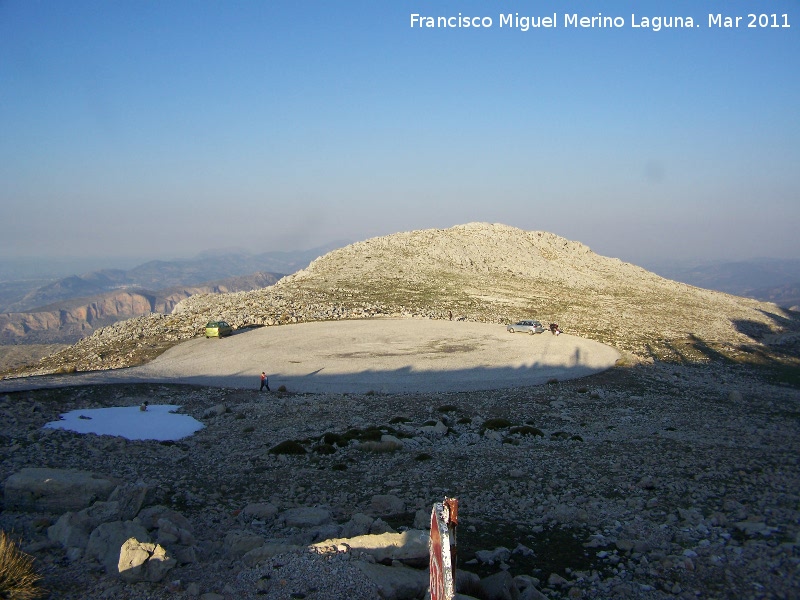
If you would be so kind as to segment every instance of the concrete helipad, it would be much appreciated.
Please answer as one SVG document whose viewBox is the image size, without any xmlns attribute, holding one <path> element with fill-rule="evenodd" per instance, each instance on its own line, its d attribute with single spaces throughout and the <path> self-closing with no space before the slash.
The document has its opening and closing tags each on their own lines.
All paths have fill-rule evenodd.
<svg viewBox="0 0 800 600">
<path fill-rule="evenodd" d="M 570 335 L 508 333 L 503 325 L 414 319 L 370 319 L 366 320 L 305 323 L 243 331 L 222 339 L 197 338 L 175 346 L 148 365 L 116 371 L 70 376 L 55 385 L 73 385 L 85 383 L 156 382 L 185 383 L 221 387 L 258 389 L 260 371 L 267 371 L 273 391 L 282 385 L 293 392 L 381 393 L 464 391 L 538 385 L 554 378 L 561 380 L 581 377 L 610 368 L 619 357 L 618 351 L 601 343 Z M 57 377 L 32 378 L 25 387 L 35 387 Z M 0 389 L 13 389 L 13 380 L 1 382 Z"/>
</svg>

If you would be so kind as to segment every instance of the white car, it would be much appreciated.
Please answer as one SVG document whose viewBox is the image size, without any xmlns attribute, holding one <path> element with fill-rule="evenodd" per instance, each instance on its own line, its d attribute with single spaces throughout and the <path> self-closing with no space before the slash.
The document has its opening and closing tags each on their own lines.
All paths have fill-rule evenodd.
<svg viewBox="0 0 800 600">
<path fill-rule="evenodd" d="M 545 329 L 540 321 L 536 320 L 523 320 L 507 326 L 507 331 L 512 333 L 519 332 L 526 332 L 532 335 L 538 333 L 543 333 Z"/>
</svg>

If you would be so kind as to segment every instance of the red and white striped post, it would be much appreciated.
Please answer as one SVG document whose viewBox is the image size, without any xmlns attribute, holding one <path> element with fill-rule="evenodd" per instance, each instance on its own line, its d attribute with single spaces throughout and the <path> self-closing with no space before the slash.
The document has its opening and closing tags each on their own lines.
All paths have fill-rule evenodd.
<svg viewBox="0 0 800 600">
<path fill-rule="evenodd" d="M 457 548 L 456 539 L 456 533 L 458 506 L 458 499 L 446 497 L 443 502 L 434 504 L 431 515 L 431 523 L 429 549 L 430 581 L 430 592 L 431 600 L 452 600 L 455 595 L 456 561 Z"/>
</svg>

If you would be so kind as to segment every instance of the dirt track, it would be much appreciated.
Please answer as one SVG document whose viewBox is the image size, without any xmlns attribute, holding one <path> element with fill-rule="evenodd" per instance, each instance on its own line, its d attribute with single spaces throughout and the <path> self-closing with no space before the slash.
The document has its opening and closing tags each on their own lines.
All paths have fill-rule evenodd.
<svg viewBox="0 0 800 600">
<path fill-rule="evenodd" d="M 412 319 L 377 319 L 356 321 L 318 322 L 243 331 L 222 339 L 196 338 L 172 348 L 148 365 L 124 370 L 55 377 L 44 377 L 1 381 L 0 390 L 98 383 L 141 382 L 173 382 L 231 388 L 259 387 L 259 373 L 266 370 L 273 390 L 282 385 L 293 392 L 386 393 L 484 390 L 543 384 L 553 378 L 563 380 L 585 376 L 612 367 L 620 355 L 612 348 L 592 340 L 566 335 L 508 333 L 503 325 Z"/>
</svg>

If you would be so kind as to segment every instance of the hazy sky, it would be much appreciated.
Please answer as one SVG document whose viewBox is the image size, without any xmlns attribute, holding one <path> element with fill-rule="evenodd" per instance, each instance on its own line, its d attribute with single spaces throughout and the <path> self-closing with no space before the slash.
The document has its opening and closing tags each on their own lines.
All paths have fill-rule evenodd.
<svg viewBox="0 0 800 600">
<path fill-rule="evenodd" d="M 404 0 L 122 1 L 0 0 L 0 198 L 3 221 L 1 256 L 131 256 L 172 258 L 231 245 L 256 251 L 305 249 L 338 239 L 356 240 L 403 231 L 485 220 L 552 232 L 588 244 L 595 252 L 631 261 L 702 256 L 715 258 L 800 257 L 800 2 L 796 0 L 575 0 Z M 492 27 L 411 28 L 411 15 L 489 17 Z M 501 27 L 501 13 L 556 17 L 556 28 Z M 567 27 L 564 15 L 619 17 L 622 27 Z M 693 17 L 696 28 L 637 27 L 644 17 Z M 709 14 L 742 18 L 737 28 L 709 27 Z M 750 13 L 769 15 L 760 22 L 781 27 L 751 27 Z"/>
</svg>

